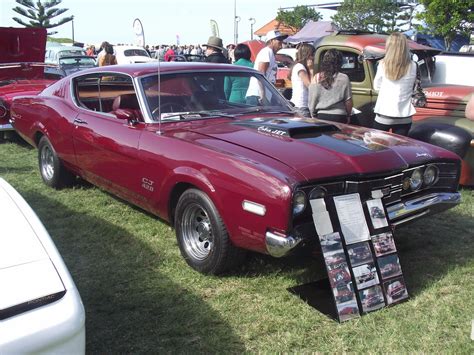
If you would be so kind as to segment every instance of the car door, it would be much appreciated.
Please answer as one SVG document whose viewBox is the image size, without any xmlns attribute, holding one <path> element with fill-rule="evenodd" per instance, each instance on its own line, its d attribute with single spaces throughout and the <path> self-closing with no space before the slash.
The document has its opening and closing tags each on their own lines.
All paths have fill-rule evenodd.
<svg viewBox="0 0 474 355">
<path fill-rule="evenodd" d="M 138 187 L 134 186 L 139 182 L 140 166 L 138 158 L 138 147 L 140 136 L 143 130 L 144 124 L 117 118 L 112 111 L 112 102 L 115 97 L 126 90 L 133 92 L 132 78 L 115 74 L 109 76 L 97 75 L 88 75 L 84 80 L 76 78 L 75 93 L 79 108 L 79 113 L 74 122 L 73 140 L 77 164 L 82 171 L 85 178 L 95 184 L 113 192 L 123 197 L 133 196 Z"/>
</svg>

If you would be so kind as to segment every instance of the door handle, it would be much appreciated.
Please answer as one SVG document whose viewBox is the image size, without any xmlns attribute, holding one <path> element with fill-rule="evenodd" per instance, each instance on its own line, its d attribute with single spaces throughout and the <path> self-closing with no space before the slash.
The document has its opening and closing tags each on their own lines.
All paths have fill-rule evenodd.
<svg viewBox="0 0 474 355">
<path fill-rule="evenodd" d="M 76 124 L 87 124 L 87 121 L 81 120 L 83 119 L 75 118 L 73 122 Z"/>
</svg>

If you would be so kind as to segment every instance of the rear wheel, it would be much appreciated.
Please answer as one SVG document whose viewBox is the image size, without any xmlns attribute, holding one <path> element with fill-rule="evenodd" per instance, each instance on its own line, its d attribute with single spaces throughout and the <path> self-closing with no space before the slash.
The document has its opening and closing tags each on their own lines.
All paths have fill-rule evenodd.
<svg viewBox="0 0 474 355">
<path fill-rule="evenodd" d="M 38 158 L 40 173 L 45 184 L 54 188 L 60 188 L 71 184 L 74 177 L 70 172 L 65 169 L 50 142 L 44 135 L 40 140 L 38 146 Z"/>
<path fill-rule="evenodd" d="M 234 246 L 231 242 L 226 228 L 215 206 L 208 196 L 202 191 L 195 189 L 189 189 L 183 193 L 178 202 L 175 215 L 175 222 L 176 234 L 181 253 L 184 258 L 189 265 L 196 270 L 204 274 L 219 274 L 240 264 L 243 260 L 245 256 L 245 251 Z"/>
</svg>

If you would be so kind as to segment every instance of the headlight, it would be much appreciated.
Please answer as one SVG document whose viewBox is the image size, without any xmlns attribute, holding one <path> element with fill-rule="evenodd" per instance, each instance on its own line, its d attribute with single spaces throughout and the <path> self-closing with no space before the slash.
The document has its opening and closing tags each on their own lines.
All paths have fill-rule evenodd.
<svg viewBox="0 0 474 355">
<path fill-rule="evenodd" d="M 314 188 L 310 191 L 309 197 L 311 200 L 314 199 L 324 198 L 326 195 L 326 189 L 320 186 L 318 186 Z"/>
<path fill-rule="evenodd" d="M 2 118 L 6 116 L 8 111 L 5 105 L 0 101 L 0 118 Z"/>
<path fill-rule="evenodd" d="M 293 197 L 293 215 L 297 215 L 304 211 L 304 210 L 306 206 L 306 196 L 304 192 L 302 191 L 296 191 Z"/>
<path fill-rule="evenodd" d="M 411 190 L 415 191 L 420 189 L 422 185 L 423 181 L 423 176 L 421 170 L 422 169 L 415 169 L 412 174 L 410 178 L 410 186 Z"/>
<path fill-rule="evenodd" d="M 423 175 L 423 181 L 424 185 L 429 186 L 430 186 L 436 183 L 437 179 L 438 181 L 439 172 L 438 168 L 434 165 L 429 165 L 425 170 L 424 174 Z"/>
</svg>

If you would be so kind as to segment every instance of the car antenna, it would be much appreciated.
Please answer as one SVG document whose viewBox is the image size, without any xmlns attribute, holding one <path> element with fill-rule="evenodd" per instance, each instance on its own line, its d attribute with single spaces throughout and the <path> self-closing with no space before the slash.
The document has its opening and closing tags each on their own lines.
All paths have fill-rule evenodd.
<svg viewBox="0 0 474 355">
<path fill-rule="evenodd" d="M 157 132 L 156 133 L 160 135 L 162 134 L 161 127 L 161 75 L 160 64 L 161 62 L 159 52 L 158 54 L 158 113 L 159 127 Z"/>
</svg>

